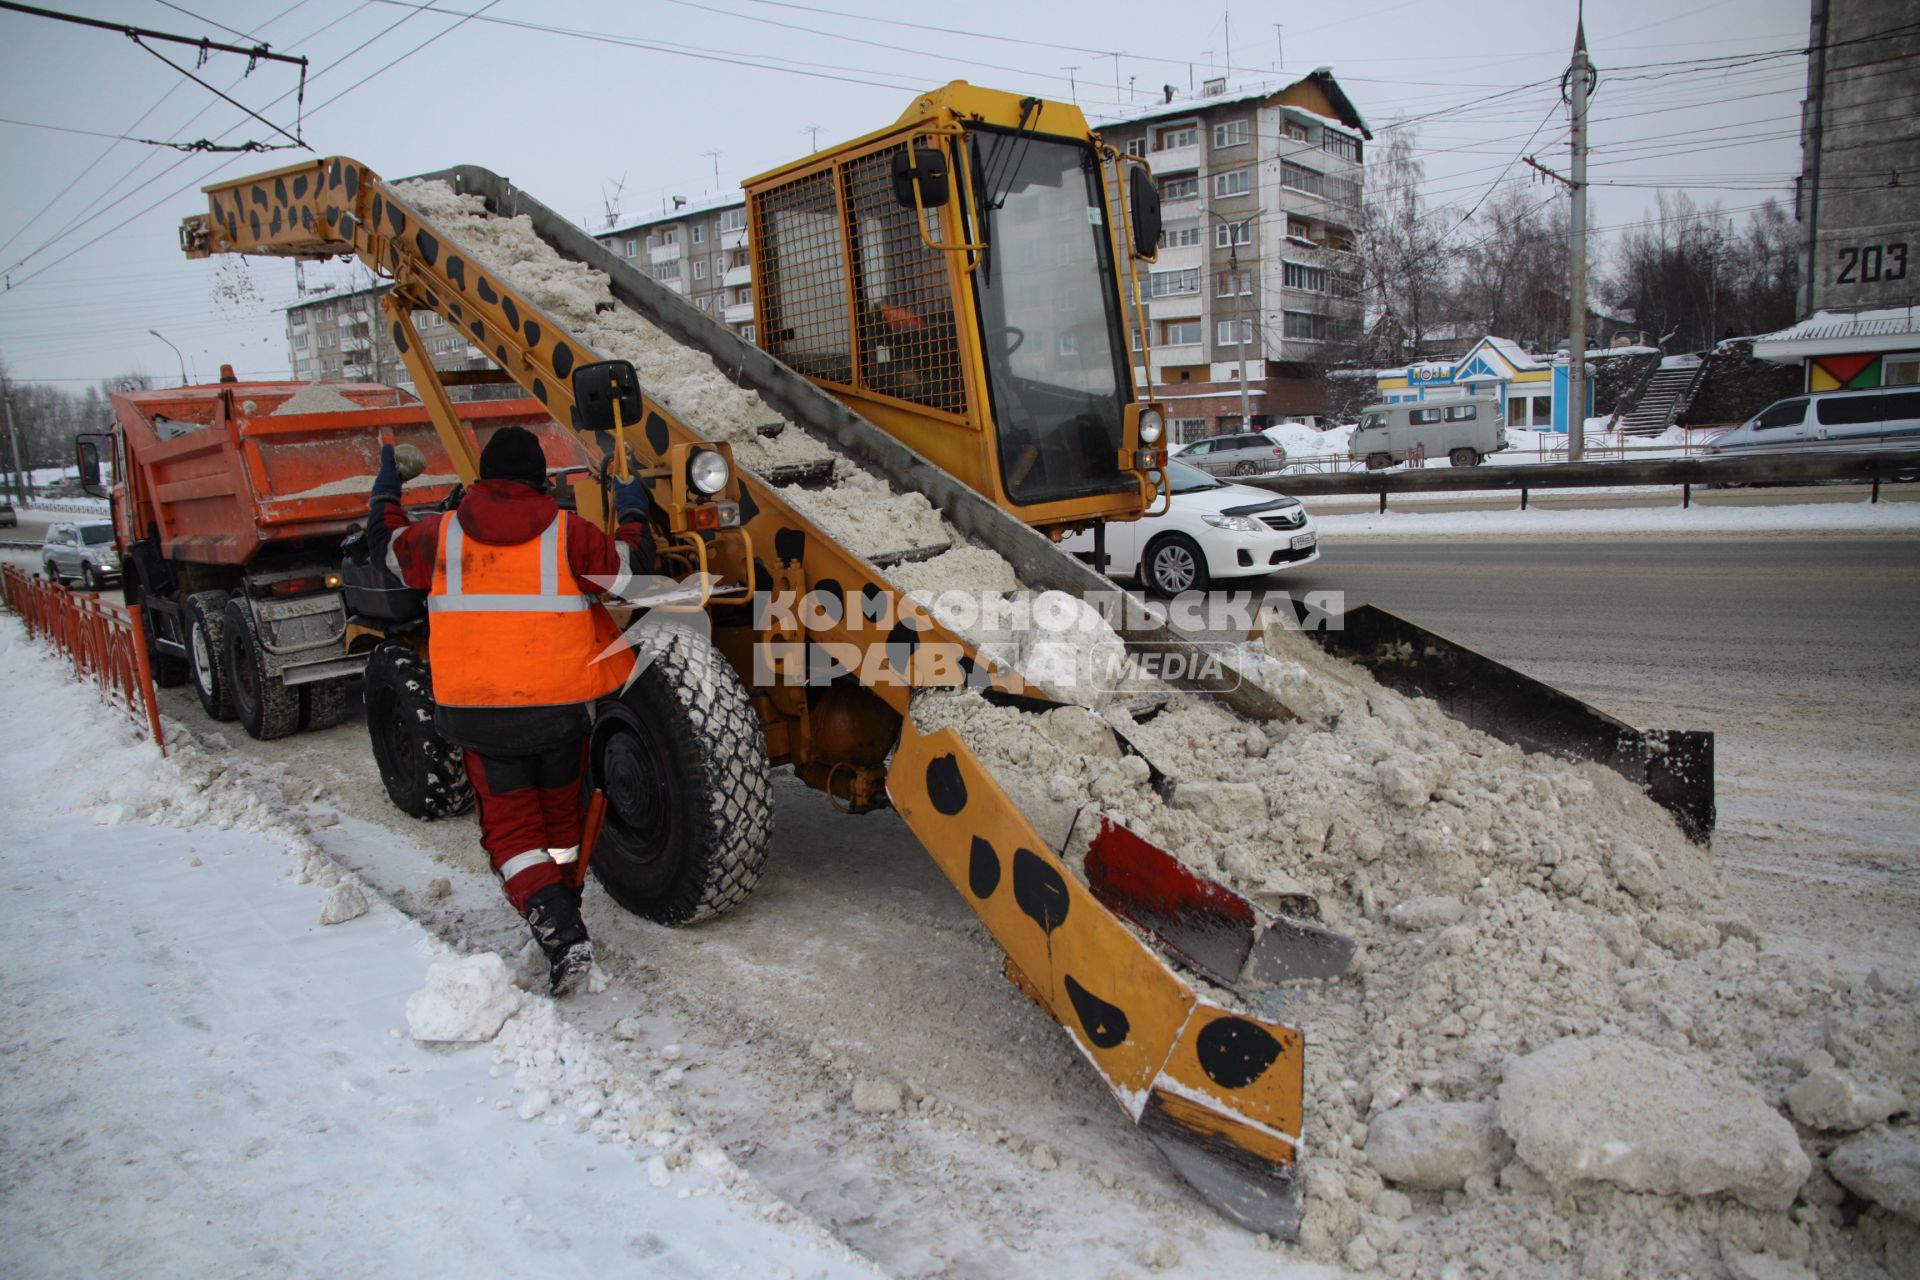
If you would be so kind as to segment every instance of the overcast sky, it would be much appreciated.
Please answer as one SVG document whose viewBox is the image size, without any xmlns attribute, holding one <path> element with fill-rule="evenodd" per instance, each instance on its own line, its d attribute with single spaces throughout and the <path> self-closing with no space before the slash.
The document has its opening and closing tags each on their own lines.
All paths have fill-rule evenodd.
<svg viewBox="0 0 1920 1280">
<path fill-rule="evenodd" d="M 596 227 L 613 182 L 626 221 L 677 195 L 699 198 L 812 149 L 890 123 L 919 90 L 955 79 L 1079 102 L 1097 120 L 1229 67 L 1237 81 L 1330 66 L 1373 129 L 1416 116 L 1430 202 L 1467 212 L 1500 180 L 1526 181 L 1522 149 L 1564 169 L 1568 127 L 1558 88 L 1576 22 L 1573 0 L 1351 0 L 1339 5 L 1260 4 L 1223 10 L 1138 0 L 1094 4 L 991 0 L 934 9 L 858 0 L 440 0 L 433 11 L 391 0 L 41 0 L 43 6 L 181 34 L 247 43 L 254 37 L 310 59 L 302 135 L 317 154 L 350 154 L 390 178 L 471 162 L 504 174 L 547 203 Z M 212 157 L 111 139 L 115 135 L 164 140 L 286 141 L 121 35 L 0 11 L 0 137 L 8 179 L 0 196 L 0 265 L 12 284 L 0 297 L 0 356 L 12 378 L 80 385 L 134 369 L 177 381 L 178 361 L 149 329 L 171 338 L 202 380 L 230 361 L 246 377 L 286 374 L 283 308 L 296 299 L 293 265 L 277 261 L 185 262 L 176 245 L 180 219 L 205 209 L 200 184 L 289 164 L 306 152 Z M 1729 70 L 1654 64 L 1801 48 L 1808 36 L 1808 0 L 1614 0 L 1588 8 L 1587 38 L 1602 79 L 1594 101 L 1593 172 L 1592 219 L 1602 236 L 1651 210 L 1657 191 L 1674 186 L 1740 215 L 1772 194 L 1791 200 L 1805 59 L 1779 56 Z M 295 130 L 294 69 L 215 54 L 197 74 L 286 131 Z M 170 60 L 192 70 L 196 50 L 156 44 Z"/>
</svg>

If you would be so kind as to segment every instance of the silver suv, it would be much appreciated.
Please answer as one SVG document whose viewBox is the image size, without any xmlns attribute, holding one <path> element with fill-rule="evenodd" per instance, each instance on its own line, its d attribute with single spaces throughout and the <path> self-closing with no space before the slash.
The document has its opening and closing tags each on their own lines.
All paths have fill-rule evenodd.
<svg viewBox="0 0 1920 1280">
<path fill-rule="evenodd" d="M 121 563 L 115 547 L 113 525 L 104 521 L 59 523 L 50 526 L 42 551 L 42 564 L 46 576 L 64 585 L 76 580 L 91 591 L 121 578 Z"/>
<path fill-rule="evenodd" d="M 1283 470 L 1286 456 L 1285 450 L 1264 434 L 1256 432 L 1217 436 L 1189 444 L 1177 453 L 1178 459 L 1213 475 L 1246 476 Z"/>
</svg>

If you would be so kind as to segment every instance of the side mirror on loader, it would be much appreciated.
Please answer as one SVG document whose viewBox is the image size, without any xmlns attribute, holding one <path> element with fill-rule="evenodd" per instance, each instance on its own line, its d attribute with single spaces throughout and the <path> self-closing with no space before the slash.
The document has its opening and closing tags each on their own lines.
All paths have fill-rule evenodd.
<svg viewBox="0 0 1920 1280">
<path fill-rule="evenodd" d="M 635 368 L 630 361 L 612 360 L 579 366 L 572 374 L 571 383 L 575 401 L 576 429 L 588 432 L 610 432 L 616 429 L 615 406 L 619 409 L 619 427 L 638 428 L 643 414 L 641 393 Z"/>
<path fill-rule="evenodd" d="M 1143 166 L 1130 166 L 1128 200 L 1132 218 L 1131 236 L 1133 253 L 1138 257 L 1151 258 L 1156 256 L 1162 232 L 1161 196 L 1148 171 Z"/>
<path fill-rule="evenodd" d="M 918 188 L 918 205 L 923 208 L 944 207 L 950 198 L 950 180 L 947 159 L 936 147 L 915 146 L 894 154 L 891 163 L 891 178 L 894 197 L 899 205 L 910 210 L 916 207 L 915 189 Z"/>
</svg>

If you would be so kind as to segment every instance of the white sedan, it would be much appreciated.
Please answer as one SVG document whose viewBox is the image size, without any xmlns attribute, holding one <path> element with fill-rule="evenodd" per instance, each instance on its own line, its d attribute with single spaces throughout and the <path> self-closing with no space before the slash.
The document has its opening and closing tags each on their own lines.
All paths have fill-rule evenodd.
<svg viewBox="0 0 1920 1280">
<path fill-rule="evenodd" d="M 1259 576 L 1313 562 L 1319 555 L 1317 530 L 1312 518 L 1296 499 L 1249 486 L 1223 482 L 1187 464 L 1172 459 L 1167 467 L 1172 500 L 1166 512 L 1134 522 L 1111 522 L 1106 527 L 1107 574 L 1114 577 L 1135 576 L 1149 590 L 1165 595 L 1207 588 L 1214 580 Z M 1064 538 L 1062 548 L 1083 558 L 1090 558 L 1095 544 L 1091 532 L 1077 532 Z"/>
</svg>

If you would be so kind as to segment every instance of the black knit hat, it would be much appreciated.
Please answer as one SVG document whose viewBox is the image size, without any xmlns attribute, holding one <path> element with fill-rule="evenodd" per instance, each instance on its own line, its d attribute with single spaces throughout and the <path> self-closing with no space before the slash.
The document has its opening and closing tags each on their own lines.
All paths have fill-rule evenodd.
<svg viewBox="0 0 1920 1280">
<path fill-rule="evenodd" d="M 481 479 L 501 479 L 517 481 L 543 490 L 546 485 L 546 463 L 537 437 L 525 428 L 505 425 L 495 431 L 481 451 L 479 473 Z"/>
</svg>

